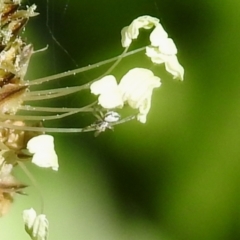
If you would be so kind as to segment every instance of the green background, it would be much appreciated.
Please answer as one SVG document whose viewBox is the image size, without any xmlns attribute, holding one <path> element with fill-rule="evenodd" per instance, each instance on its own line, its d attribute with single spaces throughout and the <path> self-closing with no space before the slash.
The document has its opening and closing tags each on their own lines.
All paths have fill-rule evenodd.
<svg viewBox="0 0 240 240">
<path fill-rule="evenodd" d="M 76 63 L 80 67 L 116 56 L 122 52 L 120 41 L 120 30 L 138 16 L 146 14 L 158 17 L 166 30 L 174 40 L 178 48 L 178 57 L 185 70 L 185 80 L 181 82 L 176 81 L 159 66 L 153 66 L 143 53 L 124 60 L 113 73 L 120 77 L 132 67 L 149 67 L 162 78 L 162 86 L 154 91 L 151 108 L 146 125 L 133 121 L 116 127 L 114 132 L 108 131 L 95 138 L 92 133 L 70 134 L 54 134 L 60 167 L 58 173 L 28 165 L 31 171 L 41 186 L 45 201 L 45 212 L 50 222 L 50 240 L 77 239 L 92 240 L 207 240 L 240 239 L 240 210 L 239 206 L 240 162 L 240 69 L 239 65 L 240 41 L 239 28 L 240 24 L 239 1 L 195 0 L 99 0 L 49 0 L 48 4 L 44 1 L 40 0 L 29 3 L 36 3 L 41 14 L 30 21 L 24 34 L 28 41 L 33 43 L 36 50 L 49 45 L 49 50 L 33 55 L 26 79 L 33 79 L 76 68 Z M 39 201 L 36 190 L 29 186 L 28 196 L 18 196 L 8 215 L 0 219 L 1 228 L 0 239 L 29 239 L 24 231 L 21 216 L 22 209 L 33 207 L 38 209 Z M 79 84 L 90 80 L 104 72 L 105 68 L 100 68 L 88 73 L 78 75 L 54 82 L 54 88 Z M 60 101 L 42 103 L 47 105 L 74 106 L 84 105 L 90 96 L 81 92 L 71 97 L 65 97 Z M 62 126 L 67 127 L 85 125 L 88 120 L 85 115 L 81 114 L 73 118 L 44 124 L 48 126 Z M 133 49 L 147 44 L 147 34 L 143 33 L 139 41 L 133 44 Z M 52 38 L 47 24 L 68 54 L 64 52 Z M 19 168 L 15 174 L 25 182 L 29 182 Z"/>
</svg>

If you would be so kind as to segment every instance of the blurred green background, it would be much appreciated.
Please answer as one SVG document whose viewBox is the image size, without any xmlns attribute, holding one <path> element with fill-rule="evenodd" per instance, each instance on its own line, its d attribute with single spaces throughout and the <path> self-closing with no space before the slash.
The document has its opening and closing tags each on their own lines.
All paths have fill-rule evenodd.
<svg viewBox="0 0 240 240">
<path fill-rule="evenodd" d="M 115 127 L 114 132 L 108 131 L 95 138 L 92 133 L 72 134 L 54 134 L 56 147 L 59 157 L 60 169 L 57 173 L 28 165 L 41 186 L 45 200 L 45 210 L 50 222 L 50 240 L 80 240 L 204 240 L 240 239 L 240 186 L 240 78 L 240 43 L 240 27 L 239 1 L 195 0 L 81 0 L 52 0 L 48 2 L 41 0 L 31 1 L 27 4 L 36 3 L 41 14 L 30 21 L 24 34 L 37 50 L 49 44 L 49 50 L 33 55 L 26 79 L 33 79 L 76 68 L 76 64 L 81 67 L 115 56 L 122 52 L 120 41 L 120 30 L 138 16 L 146 14 L 160 18 L 161 22 L 178 47 L 178 57 L 185 70 L 185 82 L 174 81 L 165 71 L 163 67 L 153 66 L 143 53 L 124 60 L 114 72 L 115 76 L 121 76 L 132 67 L 149 67 L 162 78 L 162 86 L 153 93 L 152 107 L 146 124 L 131 122 Z M 35 189 L 31 186 L 28 191 L 29 196 L 18 196 L 8 215 L 0 219 L 1 228 L 0 239 L 29 239 L 24 231 L 21 216 L 22 209 L 39 206 L 39 200 Z M 85 82 L 104 72 L 105 67 L 93 71 L 54 82 L 53 88 Z M 81 92 L 73 96 L 50 104 L 65 106 L 76 106 L 84 104 L 89 96 Z M 85 124 L 85 115 L 78 115 L 73 118 L 45 124 L 49 126 L 61 126 L 67 127 Z M 147 44 L 147 34 L 143 33 L 139 41 L 133 44 L 133 49 Z M 52 38 L 47 24 L 56 38 L 69 55 L 64 52 Z M 19 168 L 15 174 L 25 182 L 29 182 Z"/>
</svg>

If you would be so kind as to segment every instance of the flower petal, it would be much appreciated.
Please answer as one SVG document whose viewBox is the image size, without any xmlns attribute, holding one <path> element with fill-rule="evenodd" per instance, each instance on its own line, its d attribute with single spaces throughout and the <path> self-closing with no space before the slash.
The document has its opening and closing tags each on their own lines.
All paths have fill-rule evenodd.
<svg viewBox="0 0 240 240">
<path fill-rule="evenodd" d="M 112 75 L 108 75 L 98 80 L 91 84 L 90 89 L 92 94 L 98 95 L 110 90 L 117 88 L 117 82 L 114 76 Z"/>
<path fill-rule="evenodd" d="M 37 215 L 35 210 L 32 208 L 28 209 L 23 211 L 23 220 L 25 224 L 25 229 L 26 227 L 29 231 L 32 228 Z"/>
<path fill-rule="evenodd" d="M 142 103 L 139 107 L 139 114 L 137 116 L 137 120 L 141 122 L 142 123 L 146 123 L 146 121 L 147 115 L 151 107 L 151 100 L 152 92 L 149 91 L 148 97 L 147 95 L 146 97 Z"/>
<path fill-rule="evenodd" d="M 177 49 L 175 44 L 171 38 L 167 38 L 165 39 L 161 39 L 161 41 L 159 41 L 159 50 L 162 54 L 169 55 L 176 55 L 177 53 Z"/>
<path fill-rule="evenodd" d="M 48 236 L 48 229 L 49 223 L 46 217 L 46 215 L 42 214 L 41 214 L 37 216 L 34 222 L 32 235 L 34 236 L 32 237 L 36 237 L 37 240 L 46 240 Z"/>
<path fill-rule="evenodd" d="M 129 47 L 133 39 L 137 39 L 137 38 L 139 34 L 139 29 L 143 28 L 145 29 L 149 29 L 155 26 L 159 23 L 159 19 L 149 16 L 145 15 L 143 16 L 141 16 L 134 20 L 132 22 L 129 26 L 123 28 L 121 32 L 122 40 L 122 46 L 124 47 Z"/>
<path fill-rule="evenodd" d="M 165 62 L 166 56 L 160 52 L 158 47 L 154 47 L 150 46 L 151 47 L 146 47 L 146 55 L 151 58 L 151 60 L 152 62 L 157 64 L 161 64 Z"/>
<path fill-rule="evenodd" d="M 90 87 L 92 93 L 96 95 L 100 95 L 98 99 L 98 102 L 103 108 L 108 109 L 112 109 L 118 107 L 122 107 L 124 103 L 123 102 L 121 93 L 117 84 L 117 82 L 114 76 L 110 75 L 108 75 L 93 83 Z"/>
<path fill-rule="evenodd" d="M 159 41 L 161 41 L 161 39 L 165 39 L 168 38 L 168 34 L 167 33 L 164 29 L 161 24 L 157 24 L 156 26 L 150 35 L 150 39 L 151 43 L 152 46 L 156 46 L 156 47 L 160 45 Z"/>
<path fill-rule="evenodd" d="M 165 63 L 165 67 L 167 71 L 171 74 L 172 74 L 175 79 L 177 78 L 181 80 L 183 80 L 184 76 L 184 69 L 179 63 L 176 55 L 168 55 L 161 53 L 157 47 L 146 47 L 146 55 L 152 59 L 150 60 L 154 63 L 159 64 Z"/>
<path fill-rule="evenodd" d="M 121 93 L 118 88 L 115 89 L 111 91 L 107 92 L 106 92 L 100 95 L 98 99 L 98 102 L 103 108 L 108 109 L 121 108 L 124 104 Z"/>
<path fill-rule="evenodd" d="M 177 57 L 174 54 L 172 57 L 171 55 L 165 63 L 165 66 L 166 70 L 174 76 L 174 78 L 179 78 L 177 79 L 183 80 L 184 76 L 184 68 L 182 67 L 178 61 Z"/>
<path fill-rule="evenodd" d="M 147 92 L 152 89 L 160 86 L 161 85 L 159 77 L 154 76 L 153 72 L 151 70 L 143 68 L 134 68 L 127 72 L 123 77 L 120 82 L 119 87 L 120 88 L 123 95 L 123 100 L 126 101 L 132 100 L 137 101 L 142 98 L 143 95 Z"/>
<path fill-rule="evenodd" d="M 123 95 L 123 100 L 127 102 L 132 109 L 139 109 L 139 111 L 138 120 L 143 123 L 147 122 L 146 121 L 146 117 L 150 109 L 152 92 L 154 88 L 160 87 L 161 83 L 160 82 L 160 78 L 154 76 L 153 72 L 147 69 L 141 68 L 134 68 L 124 75 L 120 82 L 119 87 L 120 88 Z"/>
<path fill-rule="evenodd" d="M 121 31 L 121 40 L 122 46 L 126 48 L 126 47 L 130 46 L 131 42 L 132 42 L 132 38 L 130 36 L 129 38 L 128 30 L 128 26 L 124 27 Z"/>
</svg>

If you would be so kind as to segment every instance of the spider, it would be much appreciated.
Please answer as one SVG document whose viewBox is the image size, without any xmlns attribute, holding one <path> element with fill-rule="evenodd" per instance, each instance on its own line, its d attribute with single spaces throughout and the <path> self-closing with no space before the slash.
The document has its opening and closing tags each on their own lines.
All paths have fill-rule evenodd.
<svg viewBox="0 0 240 240">
<path fill-rule="evenodd" d="M 96 133 L 95 131 L 94 135 L 96 138 L 100 133 L 106 131 L 104 130 L 109 129 L 113 130 L 112 122 L 113 123 L 115 123 L 119 121 L 121 117 L 117 112 L 112 111 L 108 111 L 104 116 L 102 112 L 98 112 L 101 114 L 96 116 L 98 119 L 95 123 L 90 126 L 94 127 L 96 129 Z"/>
</svg>

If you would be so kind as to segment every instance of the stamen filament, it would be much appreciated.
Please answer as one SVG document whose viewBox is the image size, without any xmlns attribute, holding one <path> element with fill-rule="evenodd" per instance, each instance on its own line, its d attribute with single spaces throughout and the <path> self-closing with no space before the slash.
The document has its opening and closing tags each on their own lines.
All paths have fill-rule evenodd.
<svg viewBox="0 0 240 240">
<path fill-rule="evenodd" d="M 67 112 L 74 111 L 85 112 L 89 112 L 93 111 L 93 108 L 90 108 L 96 104 L 96 102 L 93 103 L 88 105 L 81 108 L 75 108 L 59 107 L 61 108 L 55 107 L 42 107 L 26 105 L 22 106 L 19 107 L 19 110 L 27 111 L 31 111 L 48 112 Z"/>
<path fill-rule="evenodd" d="M 68 116 L 75 114 L 82 111 L 72 111 L 62 114 L 60 114 L 48 116 L 34 116 L 18 115 L 6 115 L 0 114 L 0 119 L 15 120 L 22 120 L 20 121 L 29 120 L 35 121 L 40 120 L 40 121 L 51 120 L 60 119 L 65 117 Z"/>
<path fill-rule="evenodd" d="M 55 98 L 67 95 L 80 91 L 84 89 L 86 89 L 88 84 L 82 86 L 68 87 L 56 89 L 44 90 L 39 91 L 27 92 L 25 96 L 24 95 L 24 100 L 27 101 L 32 101 L 50 99 Z"/>
<path fill-rule="evenodd" d="M 93 124 L 87 127 L 81 128 L 57 128 L 39 127 L 21 126 L 19 126 L 11 124 L 1 122 L 0 125 L 0 127 L 4 128 L 17 129 L 25 131 L 42 132 L 62 133 L 74 133 L 87 132 L 94 131 L 96 130 L 96 126 Z M 117 122 L 109 124 L 112 126 L 127 122 L 128 121 L 135 119 L 135 115 L 133 115 L 125 118 Z"/>
<path fill-rule="evenodd" d="M 89 85 L 95 81 L 102 78 L 103 77 L 107 75 L 113 71 L 113 70 L 126 55 L 127 52 L 129 48 L 128 46 L 118 58 L 116 62 L 103 74 L 96 79 L 91 81 L 88 83 Z"/>
<path fill-rule="evenodd" d="M 41 78 L 34 80 L 31 81 L 31 80 L 26 81 L 29 86 L 41 84 L 45 82 L 48 82 L 53 80 L 62 78 L 73 75 L 93 69 L 101 66 L 114 61 L 120 59 L 117 63 L 118 64 L 121 59 L 134 54 L 141 51 L 145 50 L 146 47 L 144 47 L 125 53 L 126 49 L 124 51 L 121 55 L 114 57 L 110 59 L 99 62 L 91 65 L 76 69 L 61 73 L 46 77 Z M 115 64 L 112 66 L 115 67 Z M 112 68 L 109 69 L 112 70 Z M 109 72 L 109 71 L 110 70 L 106 71 Z"/>
</svg>

